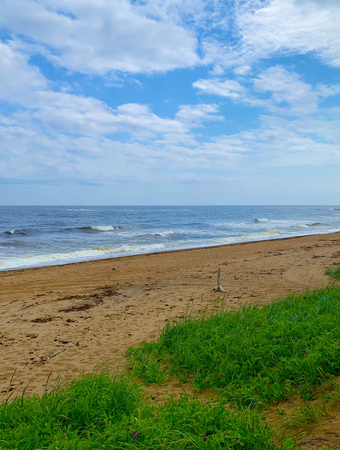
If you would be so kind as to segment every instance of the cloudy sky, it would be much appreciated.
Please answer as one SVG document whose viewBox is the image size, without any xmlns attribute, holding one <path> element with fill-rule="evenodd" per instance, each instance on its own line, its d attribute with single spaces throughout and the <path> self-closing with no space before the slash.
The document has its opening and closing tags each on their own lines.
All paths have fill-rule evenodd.
<svg viewBox="0 0 340 450">
<path fill-rule="evenodd" d="M 339 17 L 340 7 L 337 0 L 14 0 L 0 0 L 0 204 L 297 204 L 339 204 Z"/>
</svg>

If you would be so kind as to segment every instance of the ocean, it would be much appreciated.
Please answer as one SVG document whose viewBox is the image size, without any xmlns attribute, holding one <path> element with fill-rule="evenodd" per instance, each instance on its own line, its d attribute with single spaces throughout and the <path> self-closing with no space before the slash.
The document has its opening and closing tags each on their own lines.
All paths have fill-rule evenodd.
<svg viewBox="0 0 340 450">
<path fill-rule="evenodd" d="M 162 251 L 218 245 L 334 232 L 340 229 L 339 219 L 340 213 L 340 206 L 80 206 L 43 206 L 19 207 L 2 206 L 0 210 L 0 270 L 5 270 L 52 265 Z"/>
</svg>

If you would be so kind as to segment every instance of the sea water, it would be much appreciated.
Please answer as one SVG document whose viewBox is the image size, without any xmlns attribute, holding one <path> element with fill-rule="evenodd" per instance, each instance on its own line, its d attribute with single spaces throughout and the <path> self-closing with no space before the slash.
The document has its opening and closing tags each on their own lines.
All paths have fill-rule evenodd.
<svg viewBox="0 0 340 450">
<path fill-rule="evenodd" d="M 339 221 L 340 207 L 334 206 L 80 206 L 0 207 L 0 270 L 15 269 L 67 263 L 178 249 L 193 248 L 218 245 L 334 232 L 340 229 Z"/>
</svg>

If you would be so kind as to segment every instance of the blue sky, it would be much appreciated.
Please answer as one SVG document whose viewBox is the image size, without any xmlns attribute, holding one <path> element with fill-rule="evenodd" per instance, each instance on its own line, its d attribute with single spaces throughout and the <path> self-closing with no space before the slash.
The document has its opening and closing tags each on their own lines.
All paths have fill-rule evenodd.
<svg viewBox="0 0 340 450">
<path fill-rule="evenodd" d="M 1 0 L 0 5 L 0 205 L 59 204 L 339 204 L 339 17 L 340 8 L 338 0 L 206 0 L 155 0 L 143 1 L 107 0 Z"/>
</svg>

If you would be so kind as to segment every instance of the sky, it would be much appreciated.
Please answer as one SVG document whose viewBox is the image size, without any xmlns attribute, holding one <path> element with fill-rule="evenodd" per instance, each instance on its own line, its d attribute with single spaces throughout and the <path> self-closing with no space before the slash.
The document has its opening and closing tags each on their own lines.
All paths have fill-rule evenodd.
<svg viewBox="0 0 340 450">
<path fill-rule="evenodd" d="M 339 137 L 340 4 L 337 0 L 146 0 L 0 0 L 0 205 L 192 205 L 339 204 Z"/>
</svg>

